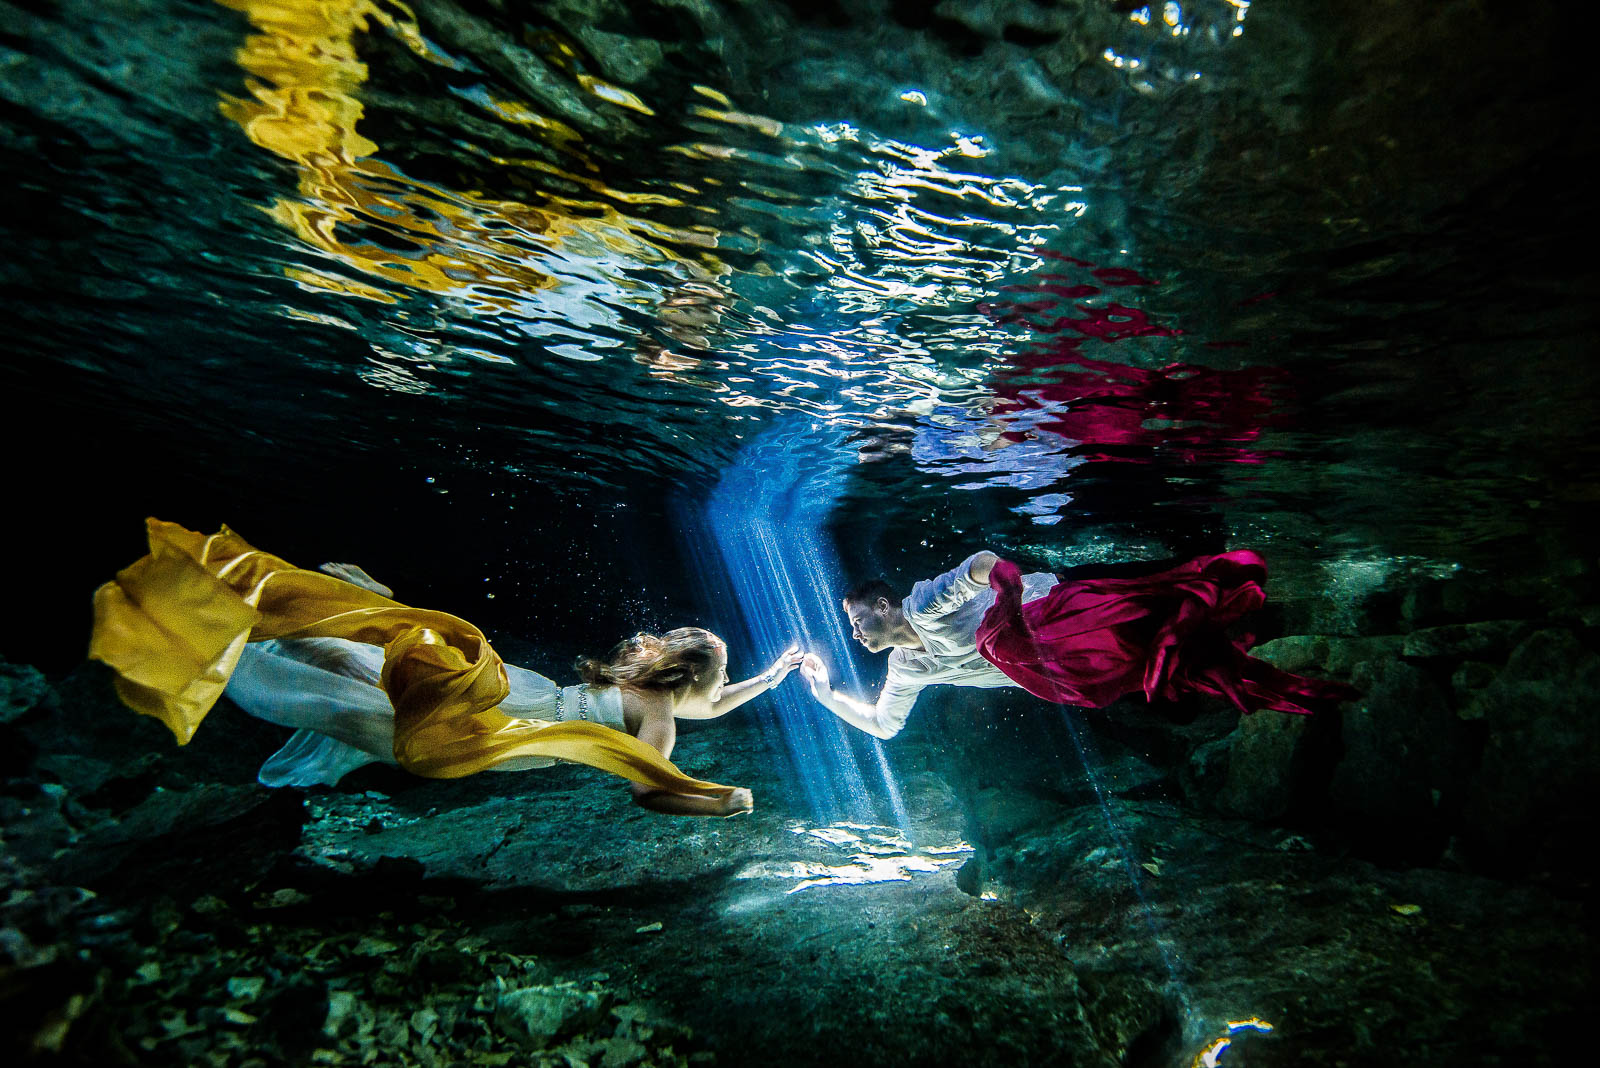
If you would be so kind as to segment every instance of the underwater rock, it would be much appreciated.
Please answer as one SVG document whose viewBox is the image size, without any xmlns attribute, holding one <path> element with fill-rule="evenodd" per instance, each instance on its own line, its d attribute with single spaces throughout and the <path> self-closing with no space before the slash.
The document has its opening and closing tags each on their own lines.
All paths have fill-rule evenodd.
<svg viewBox="0 0 1600 1068">
<path fill-rule="evenodd" d="M 1108 1019 L 1089 1018 L 1097 1028 L 1117 1019 L 1119 1058 L 1108 1063 L 1201 1064 L 1200 1053 L 1242 1021 L 1256 1020 L 1270 1029 L 1250 1051 L 1251 1065 L 1565 1063 L 1551 1056 L 1587 1016 L 1588 937 L 1581 932 L 1583 905 L 1488 877 L 1428 869 L 1389 871 L 1355 858 L 1332 858 L 1296 836 L 1148 802 L 1113 801 L 1106 811 L 1078 810 L 1052 829 L 1026 835 L 990 873 L 1027 912 L 1035 928 L 1054 938 L 1083 985 L 1078 1011 L 1103 1004 Z"/>
<path fill-rule="evenodd" d="M 1539 548 L 1531 551 L 1527 545 L 1508 546 L 1504 557 L 1508 569 L 1492 572 L 1463 572 L 1447 577 L 1421 580 L 1407 590 L 1402 607 L 1403 621 L 1414 629 L 1467 622 L 1541 617 L 1554 613 L 1572 613 L 1593 600 L 1600 587 L 1600 574 L 1592 557 L 1570 545 L 1552 544 L 1549 536 Z"/>
<path fill-rule="evenodd" d="M 317 978 L 302 973 L 290 975 L 270 989 L 264 997 L 252 1003 L 249 1015 L 260 1021 L 261 1031 L 271 1035 L 272 1045 L 282 1058 L 291 1062 L 304 1061 L 324 1040 L 324 1024 L 330 1012 L 330 993 L 326 985 Z"/>
<path fill-rule="evenodd" d="M 1329 796 L 1364 856 L 1419 861 L 1436 857 L 1445 839 L 1438 807 L 1443 795 L 1458 790 L 1459 743 L 1456 719 L 1444 695 L 1426 672 L 1411 664 L 1395 661 L 1366 666 L 1371 675 L 1363 696 L 1342 706 L 1341 737 L 1345 751 L 1333 772 Z"/>
<path fill-rule="evenodd" d="M 1179 782 L 1186 799 L 1202 811 L 1216 811 L 1216 801 L 1226 783 L 1234 738 L 1230 735 L 1206 741 L 1194 748 L 1179 771 Z"/>
<path fill-rule="evenodd" d="M 266 803 L 271 796 L 259 786 L 201 785 L 189 790 L 156 789 L 143 801 L 120 816 L 107 816 L 81 834 L 75 848 L 57 858 L 54 877 L 59 881 L 92 883 L 113 873 L 135 850 L 148 849 L 154 840 L 169 839 L 180 853 L 186 848 L 182 843 L 199 832 L 235 821 Z"/>
<path fill-rule="evenodd" d="M 1058 821 L 1067 810 L 1059 800 L 1010 788 L 989 788 L 978 791 L 969 803 L 967 834 L 979 845 L 991 850 L 1011 842 L 1023 832 Z"/>
<path fill-rule="evenodd" d="M 1571 631 L 1551 628 L 1533 633 L 1514 650 L 1503 669 L 1472 701 L 1462 715 L 1481 722 L 1487 733 L 1480 766 L 1470 785 L 1467 833 L 1488 862 L 1518 870 L 1541 864 L 1576 870 L 1587 865 L 1570 846 L 1592 832 L 1596 795 L 1594 769 L 1600 762 L 1600 723 L 1594 712 L 1600 705 L 1600 656 L 1583 646 Z"/>
<path fill-rule="evenodd" d="M 82 1017 L 93 1013 L 106 987 L 106 971 L 85 947 L 105 943 L 111 918 L 93 893 L 76 887 L 6 886 L 5 920 L 0 929 L 0 1016 L 0 1063 L 16 1063 L 46 1054 L 58 1054 L 80 1028 Z"/>
<path fill-rule="evenodd" d="M 1087 714 L 1074 746 L 1059 754 L 1059 764 L 1073 770 L 1082 769 L 1087 758 L 1101 783 L 1119 795 L 1143 792 L 1172 775 L 1173 769 L 1187 760 L 1194 747 L 1228 735 L 1236 726 L 1240 713 L 1223 698 L 1196 694 L 1187 695 L 1176 702 L 1148 702 L 1142 694 L 1123 697 L 1104 708 Z"/>
<path fill-rule="evenodd" d="M 79 823 L 69 815 L 70 798 L 59 784 L 18 782 L 9 785 L 6 793 L 0 796 L 0 827 L 4 828 L 5 858 L 8 866 L 22 869 L 14 875 L 22 879 L 22 873 L 42 872 L 78 842 Z"/>
<path fill-rule="evenodd" d="M 1456 668 L 1451 677 L 1451 686 L 1458 717 L 1462 719 L 1482 719 L 1483 711 L 1474 700 L 1496 677 L 1500 669 L 1495 665 L 1480 661 L 1466 660 Z"/>
<path fill-rule="evenodd" d="M 1413 658 L 1466 659 L 1501 659 L 1534 628 L 1522 620 L 1500 620 L 1475 623 L 1453 624 L 1412 631 L 1404 637 L 1401 649 L 1402 655 Z"/>
<path fill-rule="evenodd" d="M 261 761 L 283 742 L 282 728 L 244 715 L 224 697 L 189 744 L 178 747 L 167 729 L 151 717 L 135 714 L 119 701 L 112 686 L 110 669 L 93 662 L 84 664 L 53 684 L 55 699 L 48 698 L 12 725 L 37 751 L 28 773 L 37 778 L 66 785 L 77 803 L 120 813 L 145 799 L 156 786 L 180 790 L 201 783 L 253 784 Z"/>
<path fill-rule="evenodd" d="M 1407 588 L 1402 601 L 1401 615 L 1404 622 L 1415 629 L 1454 624 L 1464 621 L 1523 615 L 1532 606 L 1527 599 L 1508 594 L 1502 581 L 1480 574 L 1457 574 L 1447 577 L 1424 579 Z"/>
<path fill-rule="evenodd" d="M 1250 654 L 1283 670 L 1299 674 L 1308 674 L 1348 682 L 1366 665 L 1388 660 L 1398 655 L 1403 645 L 1404 637 L 1397 635 L 1382 635 L 1362 637 L 1311 634 L 1287 636 L 1260 644 L 1250 649 Z"/>
<path fill-rule="evenodd" d="M 121 942 L 94 950 L 86 971 L 48 987 L 63 998 L 63 1055 L 77 1063 L 116 1063 L 121 1042 L 145 1063 L 508 1065 L 687 1068 L 717 1053 L 720 1063 L 839 1064 L 858 1057 L 886 1064 L 1182 1064 L 1235 1020 L 1259 1015 L 1282 1030 L 1260 1049 L 1260 1064 L 1331 1063 L 1322 1053 L 1356 1044 L 1375 1061 L 1381 1039 L 1360 1037 L 1368 1006 L 1383 1007 L 1383 1040 L 1408 1053 L 1437 1046 L 1464 1064 L 1473 1048 L 1503 1049 L 1471 1019 L 1452 1035 L 1428 1003 L 1497 1004 L 1514 1030 L 1574 1011 L 1547 965 L 1566 969 L 1579 948 L 1572 908 L 1483 879 L 1436 883 L 1314 853 L 1300 840 L 1237 821 L 1193 819 L 1176 806 L 1126 802 L 1049 808 L 1051 819 L 1019 832 L 984 865 L 979 897 L 959 885 L 958 810 L 937 778 L 921 771 L 902 784 L 921 824 L 916 851 L 886 828 L 809 824 L 777 803 L 737 821 L 680 822 L 637 813 L 589 772 L 572 768 L 570 784 L 541 778 L 504 798 L 505 782 L 420 785 L 413 794 L 316 795 L 324 815 L 306 830 L 358 846 L 441 819 L 432 803 L 448 796 L 489 828 L 478 853 L 492 869 L 515 842 L 589 844 L 588 870 L 574 852 L 510 880 L 453 880 L 391 877 L 380 863 L 347 874 L 327 865 L 282 868 L 303 880 L 195 896 L 187 908 L 139 890 L 141 879 L 118 877 L 154 919 L 107 933 Z M 737 880 L 703 858 L 706 851 L 784 871 Z M 764 776 L 737 777 L 772 799 L 783 769 L 769 765 Z M 672 1013 L 666 1018 L 633 1000 L 641 984 Z M 1520 945 L 1547 964 L 1513 960 L 1487 965 Z M 626 858 L 605 834 L 616 821 L 632 846 Z M 302 903 L 281 909 L 252 907 L 283 894 Z M 508 833 L 510 804 L 522 807 L 523 830 Z M 920 766 L 928 754 L 895 749 L 893 756 Z M 386 812 L 382 834 L 363 830 L 376 811 Z M 670 1019 L 693 1020 L 698 1044 Z M 63 934 L 62 948 L 96 944 Z"/>
<path fill-rule="evenodd" d="M 56 693 L 43 674 L 30 665 L 13 664 L 0 658 L 0 724 L 11 724 L 37 708 L 49 708 L 54 706 L 57 700 Z"/>
<path fill-rule="evenodd" d="M 1263 712 L 1241 717 L 1239 725 L 1228 739 L 1228 755 L 1225 777 L 1213 804 L 1223 812 L 1261 821 L 1276 819 L 1289 811 L 1294 796 L 1297 756 L 1311 725 L 1309 717 Z"/>
<path fill-rule="evenodd" d="M 961 865 L 956 872 L 956 885 L 962 892 L 974 897 L 981 897 L 984 878 L 984 871 L 981 859 L 974 856 Z"/>
<path fill-rule="evenodd" d="M 1557 613 L 1552 613 L 1552 619 L 1577 628 L 1595 629 L 1600 627 L 1600 604 L 1589 603 L 1575 606 Z"/>
<path fill-rule="evenodd" d="M 28 665 L 14 664 L 0 658 L 0 777 L 8 779 L 28 776 L 39 749 L 21 728 L 24 722 L 38 717 L 34 713 L 58 707 L 57 695 L 42 673 Z"/>
<path fill-rule="evenodd" d="M 647 1058 L 649 1051 L 641 1042 L 628 1038 L 612 1038 L 599 1040 L 603 1050 L 600 1062 L 600 1068 L 629 1068 L 642 1062 Z"/>
<path fill-rule="evenodd" d="M 496 998 L 494 1016 L 496 1027 L 529 1049 L 542 1049 L 552 1044 L 558 1036 L 592 1027 L 603 1018 L 606 1006 L 603 996 L 597 991 L 580 989 L 573 985 L 533 986 L 501 990 Z"/>
</svg>

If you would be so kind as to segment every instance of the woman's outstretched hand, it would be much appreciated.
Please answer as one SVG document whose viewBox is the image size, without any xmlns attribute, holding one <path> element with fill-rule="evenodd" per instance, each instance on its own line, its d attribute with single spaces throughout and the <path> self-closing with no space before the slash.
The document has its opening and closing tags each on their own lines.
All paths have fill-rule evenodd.
<svg viewBox="0 0 1600 1068">
<path fill-rule="evenodd" d="M 723 801 L 721 815 L 725 817 L 730 817 L 751 812 L 754 806 L 752 792 L 746 788 L 735 788 Z"/>
<path fill-rule="evenodd" d="M 763 679 L 768 680 L 770 688 L 774 688 L 782 683 L 790 672 L 802 664 L 804 655 L 797 644 L 785 650 L 763 675 Z"/>
</svg>

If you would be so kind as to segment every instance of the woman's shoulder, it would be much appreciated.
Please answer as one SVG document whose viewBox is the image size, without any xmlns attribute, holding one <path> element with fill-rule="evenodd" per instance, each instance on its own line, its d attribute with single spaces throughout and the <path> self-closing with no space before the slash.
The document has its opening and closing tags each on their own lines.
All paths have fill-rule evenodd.
<svg viewBox="0 0 1600 1068">
<path fill-rule="evenodd" d="M 649 718 L 662 717 L 670 719 L 672 715 L 672 706 L 670 694 L 662 690 L 627 687 L 610 687 L 616 694 L 628 733 L 637 734 L 640 724 Z"/>
<path fill-rule="evenodd" d="M 671 694 L 666 690 L 630 687 L 607 687 L 606 690 L 617 695 L 624 709 L 634 709 L 642 712 L 649 711 L 671 711 Z"/>
</svg>

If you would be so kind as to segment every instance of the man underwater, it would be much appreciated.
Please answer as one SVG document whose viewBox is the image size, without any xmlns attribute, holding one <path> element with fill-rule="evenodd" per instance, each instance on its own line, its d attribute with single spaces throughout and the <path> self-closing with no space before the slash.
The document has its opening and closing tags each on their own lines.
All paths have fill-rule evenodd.
<svg viewBox="0 0 1600 1068">
<path fill-rule="evenodd" d="M 934 684 L 995 688 L 1018 685 L 977 651 L 977 630 L 997 595 L 989 586 L 991 571 L 1000 558 L 985 549 L 935 579 L 918 581 L 903 599 L 886 582 L 874 579 L 846 592 L 841 604 L 851 624 L 852 637 L 872 653 L 889 649 L 888 676 L 876 702 L 870 703 L 832 689 L 826 665 L 814 654 L 808 654 L 800 668 L 816 700 L 846 722 L 884 740 L 899 733 L 923 688 Z M 1043 596 L 1058 583 L 1055 574 L 1035 573 L 1023 576 L 1026 601 Z"/>
<path fill-rule="evenodd" d="M 887 679 L 875 703 L 833 690 L 826 664 L 815 653 L 806 655 L 800 669 L 816 700 L 846 722 L 884 740 L 899 733 L 923 688 L 933 684 L 992 688 L 1017 685 L 1050 702 L 1099 708 L 1135 691 L 1170 701 L 1191 692 L 1224 697 L 1243 713 L 1267 709 L 1302 715 L 1355 694 L 1349 687 L 1289 674 L 1246 654 L 1253 637 L 1229 637 L 1227 629 L 1265 601 L 1266 565 L 1259 555 L 1246 549 L 1195 558 L 1154 573 L 1060 579 L 1049 573 L 1022 574 L 1017 566 L 984 549 L 935 579 L 919 581 L 903 599 L 879 579 L 851 589 L 841 600 L 855 639 L 872 653 L 890 649 Z"/>
</svg>

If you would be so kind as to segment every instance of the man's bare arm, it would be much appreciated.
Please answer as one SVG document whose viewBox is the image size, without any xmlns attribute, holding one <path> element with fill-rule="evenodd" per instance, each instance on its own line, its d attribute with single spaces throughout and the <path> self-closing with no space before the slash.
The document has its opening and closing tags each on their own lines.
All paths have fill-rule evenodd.
<svg viewBox="0 0 1600 1068">
<path fill-rule="evenodd" d="M 853 726 L 881 739 L 893 738 L 904 725 L 904 716 L 885 716 L 877 703 L 869 703 L 832 689 L 827 668 L 815 654 L 808 654 L 801 666 L 802 675 L 809 684 L 814 698 L 841 719 Z"/>
</svg>

